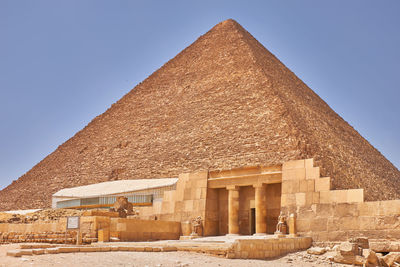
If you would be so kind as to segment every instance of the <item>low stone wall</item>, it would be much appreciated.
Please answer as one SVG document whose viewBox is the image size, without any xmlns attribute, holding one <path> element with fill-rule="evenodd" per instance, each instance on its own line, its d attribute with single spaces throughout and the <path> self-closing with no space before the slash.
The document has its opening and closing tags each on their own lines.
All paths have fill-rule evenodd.
<svg viewBox="0 0 400 267">
<path fill-rule="evenodd" d="M 308 159 L 284 163 L 282 169 L 282 191 L 281 210 L 288 213 L 293 213 L 297 214 L 297 229 L 300 235 L 311 236 L 315 242 L 328 241 L 345 241 L 353 237 L 363 236 L 372 239 L 400 239 L 400 200 L 364 202 L 364 189 L 337 190 L 331 190 L 330 181 L 329 177 L 320 177 L 319 168 L 313 166 L 313 159 Z"/>
<path fill-rule="evenodd" d="M 0 224 L 0 243 L 20 243 L 27 242 L 50 243 L 59 243 L 76 244 L 77 232 L 70 230 L 66 231 L 66 218 L 60 218 L 59 220 L 51 222 L 45 221 L 38 221 L 28 224 L 20 224 L 4 223 Z M 82 242 L 86 243 L 97 242 L 97 234 L 93 227 L 96 221 L 96 217 L 81 217 L 81 226 Z"/>
<path fill-rule="evenodd" d="M 379 201 L 373 202 L 351 203 L 316 204 L 309 208 L 300 209 L 297 222 L 298 230 L 301 234 L 310 236 L 316 241 L 345 241 L 353 237 L 364 236 L 370 239 L 400 239 L 400 200 L 394 200 L 390 201 Z"/>
<path fill-rule="evenodd" d="M 80 216 L 80 231 L 83 243 L 89 243 L 99 241 L 115 241 L 109 237 L 115 237 L 122 241 L 143 241 L 156 240 L 179 239 L 181 231 L 181 227 L 179 222 L 162 221 L 154 220 L 146 220 L 119 218 L 104 216 Z M 14 224 L 6 223 L 0 224 L 0 243 L 14 243 L 29 242 L 52 243 L 67 243 L 71 244 L 76 243 L 77 231 L 66 230 L 66 218 L 61 218 L 60 220 L 52 222 L 37 221 L 30 224 Z"/>
<path fill-rule="evenodd" d="M 284 255 L 296 251 L 308 249 L 312 243 L 312 239 L 308 237 L 287 237 L 285 238 L 254 239 L 240 239 L 236 240 L 233 247 L 233 251 L 226 256 L 229 258 L 254 259 L 263 259 L 272 258 Z"/>
<path fill-rule="evenodd" d="M 180 236 L 181 230 L 181 226 L 180 222 L 169 221 L 147 220 L 130 219 L 118 218 L 111 218 L 110 223 L 110 233 L 111 237 L 116 237 L 123 241 L 141 241 L 164 240 L 178 240 Z"/>
</svg>

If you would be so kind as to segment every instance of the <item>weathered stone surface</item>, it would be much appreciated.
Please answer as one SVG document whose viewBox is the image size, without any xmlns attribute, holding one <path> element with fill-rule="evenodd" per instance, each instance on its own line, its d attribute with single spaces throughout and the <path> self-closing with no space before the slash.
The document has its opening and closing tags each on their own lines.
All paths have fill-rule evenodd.
<svg viewBox="0 0 400 267">
<path fill-rule="evenodd" d="M 338 263 L 348 264 L 361 265 L 361 266 L 366 263 L 366 259 L 361 256 L 357 255 L 344 255 L 338 254 L 334 256 L 333 260 Z"/>
<path fill-rule="evenodd" d="M 21 257 L 22 255 L 21 251 L 19 250 L 9 250 L 11 251 L 7 251 L 6 255 L 8 256 L 17 257 Z"/>
<path fill-rule="evenodd" d="M 321 255 L 325 253 L 326 251 L 326 249 L 324 248 L 316 247 L 312 247 L 313 248 L 309 248 L 307 251 L 308 254 L 317 255 Z"/>
<path fill-rule="evenodd" d="M 366 260 L 367 267 L 368 266 L 378 266 L 380 265 L 380 261 L 378 257 L 375 252 L 369 249 L 363 249 L 363 256 Z"/>
<path fill-rule="evenodd" d="M 364 237 L 357 237 L 349 239 L 349 240 L 350 243 L 354 243 L 355 244 L 363 249 L 368 249 L 369 247 L 369 243 L 368 238 Z"/>
<path fill-rule="evenodd" d="M 359 249 L 357 245 L 358 244 L 347 242 L 342 242 L 339 247 L 339 251 L 341 255 L 352 255 L 352 256 L 360 254 L 359 253 Z"/>
<path fill-rule="evenodd" d="M 394 263 L 396 263 L 400 264 L 400 252 L 391 252 L 386 255 L 382 257 L 382 259 L 381 263 L 385 266 L 390 267 L 395 266 Z"/>
<path fill-rule="evenodd" d="M 24 175 L 0 192 L 0 210 L 50 207 L 51 194 L 63 188 L 119 179 L 174 177 L 181 173 L 207 169 L 214 170 L 223 168 L 228 169 L 243 166 L 272 165 L 295 159 L 314 158 L 322 176 L 329 176 L 335 189 L 358 188 L 361 183 L 364 187 L 367 200 L 391 199 L 400 198 L 400 171 L 363 138 L 297 77 L 234 20 L 228 20 L 217 25 L 127 94 L 103 114 L 97 117 L 73 137 L 63 144 Z"/>
</svg>

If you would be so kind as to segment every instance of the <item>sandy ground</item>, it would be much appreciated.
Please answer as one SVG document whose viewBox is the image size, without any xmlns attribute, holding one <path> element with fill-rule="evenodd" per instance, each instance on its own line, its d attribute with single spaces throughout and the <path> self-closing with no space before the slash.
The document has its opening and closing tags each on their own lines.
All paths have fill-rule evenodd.
<svg viewBox="0 0 400 267">
<path fill-rule="evenodd" d="M 13 244 L 11 245 L 0 245 L 0 267 L 25 266 L 39 266 L 43 267 L 52 266 L 84 266 L 88 267 L 93 266 L 128 266 L 169 267 L 204 266 L 210 266 L 214 267 L 223 266 L 241 267 L 274 266 L 278 267 L 289 266 L 319 267 L 320 266 L 347 266 L 339 264 L 331 263 L 323 256 L 310 256 L 305 252 L 292 253 L 280 258 L 272 260 L 255 260 L 229 259 L 202 254 L 185 252 L 103 252 L 81 253 L 50 254 L 30 256 L 25 256 L 17 258 L 6 256 L 6 250 L 17 249 L 18 245 Z"/>
</svg>

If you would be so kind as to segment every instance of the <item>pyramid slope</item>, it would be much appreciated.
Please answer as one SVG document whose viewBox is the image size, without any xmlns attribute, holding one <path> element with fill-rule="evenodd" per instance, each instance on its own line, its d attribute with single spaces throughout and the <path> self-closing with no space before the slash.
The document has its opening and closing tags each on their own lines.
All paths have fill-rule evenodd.
<svg viewBox="0 0 400 267">
<path fill-rule="evenodd" d="M 277 164 L 288 160 L 315 157 L 324 174 L 332 176 L 334 188 L 365 188 L 367 199 L 400 198 L 395 188 L 400 188 L 400 172 L 325 103 L 235 21 L 229 20 L 217 25 L 127 94 L 104 113 L 96 118 L 83 129 L 16 181 L 0 192 L 0 209 L 13 209 L 46 207 L 50 206 L 51 195 L 62 188 L 123 179 L 135 179 L 165 177 L 173 177 L 180 173 L 208 169 L 226 169 L 244 166 Z M 386 195 L 376 193 L 378 188 L 385 191 Z"/>
</svg>

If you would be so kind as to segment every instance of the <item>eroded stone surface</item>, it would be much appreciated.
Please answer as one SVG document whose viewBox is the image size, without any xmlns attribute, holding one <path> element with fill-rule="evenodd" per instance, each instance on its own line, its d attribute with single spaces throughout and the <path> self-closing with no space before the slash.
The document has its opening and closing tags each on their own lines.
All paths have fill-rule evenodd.
<svg viewBox="0 0 400 267">
<path fill-rule="evenodd" d="M 363 138 L 297 77 L 234 20 L 228 20 L 217 25 L 127 94 L 104 113 L 96 118 L 83 129 L 25 174 L 0 192 L 0 209 L 19 209 L 49 207 L 52 194 L 63 188 L 119 179 L 174 177 L 181 173 L 207 169 L 214 170 L 253 165 L 272 165 L 300 158 L 315 158 L 323 176 L 331 177 L 333 188 L 338 189 L 358 188 L 361 183 L 365 189 L 366 200 L 376 200 L 400 198 L 400 171 Z M 298 200 L 305 201 L 304 197 Z"/>
</svg>

